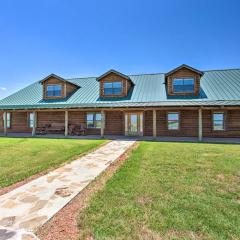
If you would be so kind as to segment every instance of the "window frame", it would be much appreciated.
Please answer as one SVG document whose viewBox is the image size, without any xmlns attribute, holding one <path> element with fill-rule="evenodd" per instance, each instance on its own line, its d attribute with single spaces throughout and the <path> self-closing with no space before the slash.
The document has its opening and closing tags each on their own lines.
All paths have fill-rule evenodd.
<svg viewBox="0 0 240 240">
<path fill-rule="evenodd" d="M 102 116 L 101 112 L 87 112 L 86 115 L 86 124 L 88 129 L 101 129 L 102 121 Z M 88 120 L 88 115 L 89 115 L 92 114 L 93 116 L 93 120 Z M 99 113 L 100 117 L 100 120 L 97 120 L 96 117 Z M 90 126 L 89 127 L 88 122 L 92 122 L 92 125 L 94 126 Z M 98 126 L 97 122 L 98 123 L 100 122 L 99 126 Z"/>
<path fill-rule="evenodd" d="M 167 112 L 167 117 L 166 115 L 167 119 L 167 129 L 170 131 L 179 131 L 180 129 L 180 112 L 178 111 L 169 111 L 171 112 Z M 170 114 L 177 114 L 178 116 L 178 121 L 177 119 L 178 127 L 177 129 L 171 128 L 169 128 L 169 120 L 170 122 L 169 117 Z M 174 120 L 171 120 L 172 123 Z"/>
<path fill-rule="evenodd" d="M 6 118 L 6 126 L 9 130 L 11 128 L 12 122 L 12 113 L 11 112 L 7 112 L 6 115 L 7 115 Z"/>
<path fill-rule="evenodd" d="M 195 92 L 196 78 L 193 76 L 185 76 L 183 77 L 173 77 L 172 80 L 172 93 L 177 94 L 194 94 Z M 188 80 L 186 79 L 190 80 L 189 79 L 193 80 L 193 91 L 189 92 L 191 91 L 182 91 L 176 92 L 174 89 L 174 80 L 182 80 L 184 84 L 184 80 Z M 184 85 L 185 84 L 181 85 L 184 86 Z"/>
<path fill-rule="evenodd" d="M 122 94 L 123 92 L 123 83 L 120 79 L 119 81 L 105 81 L 101 84 L 103 84 L 103 92 L 104 96 L 118 96 Z M 121 85 L 121 87 L 117 88 L 115 88 L 113 87 L 114 83 L 120 83 Z M 110 93 L 109 94 L 105 92 L 105 89 L 111 89 L 113 91 Z M 114 93 L 114 89 L 119 89 L 121 90 L 120 93 Z M 106 84 L 112 84 L 112 87 L 108 87 L 106 88 L 104 85 Z"/>
<path fill-rule="evenodd" d="M 29 112 L 28 115 L 28 126 L 29 128 L 33 128 L 34 126 L 34 121 L 35 121 L 34 117 L 34 113 L 33 112 Z M 31 119 L 31 115 L 33 115 L 33 119 Z M 32 122 L 32 126 L 31 124 Z"/>
<path fill-rule="evenodd" d="M 213 111 L 212 114 L 212 127 L 213 131 L 225 131 L 226 129 L 226 125 L 225 127 L 226 121 L 226 112 L 222 111 Z M 217 122 L 222 121 L 222 129 L 215 129 L 215 124 L 214 115 L 216 114 L 221 114 L 223 115 L 223 119 L 221 120 L 216 120 Z"/>
<path fill-rule="evenodd" d="M 46 84 L 46 97 L 49 98 L 61 98 L 63 94 L 62 95 L 63 91 L 63 87 L 62 84 Z M 49 91 L 48 90 L 48 87 L 57 87 L 55 86 L 60 86 L 61 87 L 60 94 L 61 95 L 54 95 L 54 93 L 54 92 L 58 92 L 57 91 L 50 91 L 52 92 L 53 92 L 53 94 L 51 97 L 50 95 L 49 97 L 48 92 L 51 92 Z"/>
</svg>

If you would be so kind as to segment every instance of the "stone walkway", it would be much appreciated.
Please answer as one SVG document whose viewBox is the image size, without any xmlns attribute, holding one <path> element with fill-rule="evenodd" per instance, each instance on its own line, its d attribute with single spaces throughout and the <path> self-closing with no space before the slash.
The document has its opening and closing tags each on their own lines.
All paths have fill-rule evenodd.
<svg viewBox="0 0 240 240">
<path fill-rule="evenodd" d="M 70 163 L 32 181 L 4 195 L 0 196 L 0 226 L 7 227 L 14 229 L 24 229 L 32 231 L 49 220 L 84 188 L 110 165 L 114 161 L 133 145 L 135 141 L 123 141 L 117 140 L 106 144 L 95 151 L 84 156 Z"/>
</svg>

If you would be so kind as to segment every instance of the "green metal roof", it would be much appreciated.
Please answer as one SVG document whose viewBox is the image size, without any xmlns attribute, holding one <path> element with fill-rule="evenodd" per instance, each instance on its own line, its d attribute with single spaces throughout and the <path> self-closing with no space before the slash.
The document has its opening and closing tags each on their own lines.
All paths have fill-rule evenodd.
<svg viewBox="0 0 240 240">
<path fill-rule="evenodd" d="M 201 88 L 199 97 L 190 96 L 186 97 L 182 96 L 168 96 L 166 92 L 166 86 L 164 83 L 165 79 L 165 75 L 161 73 L 157 74 L 152 74 L 130 75 L 128 76 L 134 84 L 134 87 L 129 92 L 128 96 L 124 98 L 112 98 L 103 99 L 99 97 L 99 83 L 95 77 L 87 78 L 83 78 L 65 79 L 81 87 L 68 98 L 59 100 L 42 100 L 42 84 L 38 81 L 0 101 L 0 109 L 21 109 L 44 108 L 69 108 L 80 107 L 84 108 L 93 107 L 137 107 L 160 106 L 192 106 L 227 105 L 240 106 L 240 69 L 232 69 L 230 70 L 221 70 L 205 71 L 201 79 Z"/>
</svg>

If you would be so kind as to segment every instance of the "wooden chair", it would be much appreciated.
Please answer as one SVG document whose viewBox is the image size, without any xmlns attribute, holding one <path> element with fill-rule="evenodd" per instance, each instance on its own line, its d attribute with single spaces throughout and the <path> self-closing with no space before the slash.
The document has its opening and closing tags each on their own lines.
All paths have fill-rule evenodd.
<svg viewBox="0 0 240 240">
<path fill-rule="evenodd" d="M 78 135 L 78 136 L 82 135 L 86 135 L 86 129 L 84 125 L 82 124 L 78 125 L 75 125 L 74 131 L 74 135 Z"/>
<path fill-rule="evenodd" d="M 47 124 L 43 124 L 45 125 L 41 125 L 36 128 L 36 134 L 43 135 L 47 134 L 47 128 L 50 126 Z"/>
<path fill-rule="evenodd" d="M 74 133 L 75 125 L 71 124 L 70 124 L 68 128 L 68 131 L 69 135 L 74 135 Z"/>
</svg>

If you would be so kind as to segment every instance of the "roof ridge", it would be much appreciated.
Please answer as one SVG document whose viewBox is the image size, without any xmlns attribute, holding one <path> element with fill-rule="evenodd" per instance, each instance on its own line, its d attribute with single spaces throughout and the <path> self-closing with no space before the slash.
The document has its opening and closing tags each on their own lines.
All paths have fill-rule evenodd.
<svg viewBox="0 0 240 240">
<path fill-rule="evenodd" d="M 240 68 L 227 68 L 225 69 L 215 69 L 207 70 L 203 70 L 203 72 L 207 72 L 216 71 L 223 71 L 236 70 L 240 70 Z"/>
<path fill-rule="evenodd" d="M 76 77 L 72 78 L 66 78 L 66 80 L 69 80 L 80 79 L 93 78 L 98 78 L 96 77 Z"/>
<path fill-rule="evenodd" d="M 135 76 L 148 75 L 153 75 L 166 74 L 164 73 L 143 73 L 139 74 L 130 74 L 127 76 Z"/>
<path fill-rule="evenodd" d="M 162 72 L 158 72 L 156 73 L 147 73 L 131 74 L 125 74 L 128 76 L 134 76 L 149 75 L 154 75 L 167 74 Z M 215 69 L 205 70 L 201 70 L 204 72 L 219 71 L 223 71 L 236 70 L 240 70 L 240 68 L 228 68 L 224 69 Z M 82 79 L 94 78 L 98 78 L 95 76 L 96 77 L 92 76 L 90 77 L 80 77 L 70 78 L 66 78 L 66 80 Z"/>
</svg>

